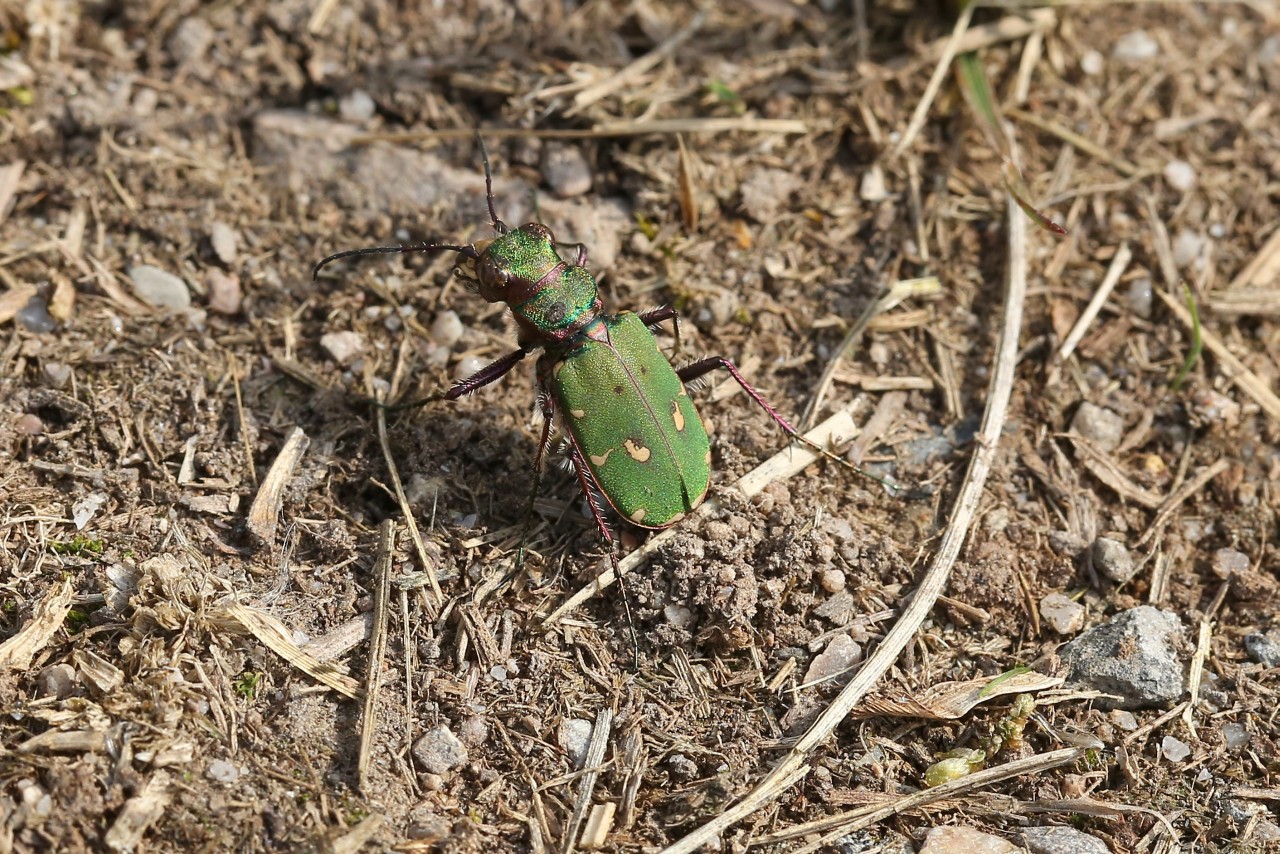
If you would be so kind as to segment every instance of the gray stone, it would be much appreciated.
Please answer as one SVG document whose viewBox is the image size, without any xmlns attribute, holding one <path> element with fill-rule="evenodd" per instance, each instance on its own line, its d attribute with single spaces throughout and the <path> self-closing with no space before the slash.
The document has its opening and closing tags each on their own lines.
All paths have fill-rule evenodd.
<svg viewBox="0 0 1280 854">
<path fill-rule="evenodd" d="M 1121 542 L 1105 537 L 1099 537 L 1092 545 L 1092 558 L 1094 567 L 1104 576 L 1118 583 L 1125 583 L 1133 577 L 1137 569 L 1135 562 L 1130 552 Z"/>
<path fill-rule="evenodd" d="M 814 658 L 806 672 L 804 679 L 805 684 L 824 683 L 831 680 L 846 681 L 852 675 L 849 671 L 861 658 L 861 646 L 847 634 L 841 633 L 832 637 L 823 651 Z"/>
<path fill-rule="evenodd" d="M 552 192 L 561 198 L 567 198 L 584 195 L 591 189 L 593 181 L 590 166 L 579 147 L 568 145 L 548 144 L 543 148 L 540 167 L 543 177 Z"/>
<path fill-rule="evenodd" d="M 366 121 L 373 117 L 376 111 L 376 104 L 373 98 L 363 89 L 355 89 L 339 99 L 338 104 L 339 115 L 345 121 L 358 123 Z"/>
<path fill-rule="evenodd" d="M 585 760 L 590 742 L 593 725 L 591 721 L 583 719 L 563 719 L 560 724 L 557 731 L 557 736 L 560 747 L 567 755 L 574 770 L 581 769 Z"/>
<path fill-rule="evenodd" d="M 42 697 L 53 697 L 62 701 L 71 695 L 75 689 L 76 673 L 73 667 L 65 663 L 50 666 L 41 671 L 38 675 L 36 681 L 36 695 Z"/>
<path fill-rule="evenodd" d="M 191 298 L 188 286 L 182 278 L 149 264 L 139 264 L 130 268 L 128 272 L 135 294 L 143 301 L 154 307 L 184 310 L 191 307 Z"/>
<path fill-rule="evenodd" d="M 1273 667 L 1280 666 L 1280 642 L 1274 637 L 1269 634 L 1257 633 L 1250 633 L 1244 639 L 1244 646 L 1247 653 L 1254 661 L 1267 667 Z"/>
<path fill-rule="evenodd" d="M 1022 832 L 1024 841 L 1031 854 L 1111 854 L 1109 847 L 1099 839 L 1088 834 L 1070 827 L 1060 826 L 1041 826 L 1025 828 Z"/>
<path fill-rule="evenodd" d="M 1163 171 L 1164 178 L 1171 188 L 1180 192 L 1187 192 L 1194 188 L 1197 182 L 1197 174 L 1194 167 L 1186 161 L 1175 159 L 1167 163 Z"/>
<path fill-rule="evenodd" d="M 1163 706 L 1181 697 L 1185 690 L 1185 674 L 1179 651 L 1185 640 L 1185 634 L 1177 616 L 1150 606 L 1141 606 L 1116 614 L 1107 622 L 1088 631 L 1063 646 L 1060 655 L 1069 670 L 1071 682 L 1109 694 L 1118 695 L 1118 699 L 1103 698 L 1098 704 L 1105 708 L 1137 709 Z"/>
<path fill-rule="evenodd" d="M 1041 617 L 1057 634 L 1070 635 L 1080 631 L 1084 624 L 1085 612 L 1085 607 L 1062 593 L 1055 592 L 1046 595 L 1040 602 L 1040 611 Z"/>
<path fill-rule="evenodd" d="M 438 346 L 451 349 L 463 336 L 465 332 L 465 327 L 456 312 L 451 310 L 444 310 L 438 314 L 429 331 L 429 340 Z"/>
<path fill-rule="evenodd" d="M 1090 440 L 1102 450 L 1109 452 L 1117 448 L 1123 437 L 1124 425 L 1121 416 L 1110 410 L 1085 401 L 1077 410 L 1071 422 L 1070 431 L 1077 435 Z"/>
<path fill-rule="evenodd" d="M 47 302 L 41 296 L 37 295 L 31 297 L 23 307 L 17 311 L 15 317 L 18 323 L 29 332 L 40 334 L 51 332 L 56 328 L 56 321 L 49 312 Z"/>
<path fill-rule="evenodd" d="M 430 729 L 413 744 L 412 753 L 419 765 L 429 774 L 444 775 L 454 768 L 466 762 L 468 757 L 467 749 L 446 725 L 440 724 Z"/>
<path fill-rule="evenodd" d="M 346 331 L 327 333 L 321 336 L 320 344 L 329 354 L 333 360 L 340 364 L 345 365 L 357 357 L 364 350 L 364 338 L 360 333 L 348 330 Z"/>
<path fill-rule="evenodd" d="M 224 222 L 216 221 L 210 228 L 210 242 L 216 256 L 224 264 L 229 266 L 235 262 L 238 252 L 238 239 L 235 231 Z"/>
<path fill-rule="evenodd" d="M 1161 743 L 1161 753 L 1165 759 L 1171 762 L 1182 762 L 1190 756 L 1192 751 L 1190 746 L 1186 743 L 1172 736 L 1164 736 Z"/>
</svg>

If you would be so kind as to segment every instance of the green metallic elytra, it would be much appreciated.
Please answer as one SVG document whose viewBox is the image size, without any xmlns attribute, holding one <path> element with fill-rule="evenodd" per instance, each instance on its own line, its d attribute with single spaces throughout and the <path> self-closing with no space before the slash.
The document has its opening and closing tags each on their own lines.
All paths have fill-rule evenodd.
<svg viewBox="0 0 1280 854">
<path fill-rule="evenodd" d="M 680 379 L 658 347 L 653 334 L 636 313 L 624 312 L 613 316 L 601 316 L 583 330 L 577 344 L 559 355 L 548 353 L 539 362 L 539 379 L 550 389 L 583 460 L 615 512 L 635 525 L 653 529 L 673 525 L 701 503 L 710 484 L 710 438 Z"/>
</svg>

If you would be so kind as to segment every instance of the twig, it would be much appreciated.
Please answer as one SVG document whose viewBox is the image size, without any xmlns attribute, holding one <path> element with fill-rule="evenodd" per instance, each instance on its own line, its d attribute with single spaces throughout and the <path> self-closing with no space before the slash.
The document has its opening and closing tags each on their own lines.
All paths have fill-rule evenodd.
<svg viewBox="0 0 1280 854">
<path fill-rule="evenodd" d="M 390 600 L 390 580 L 394 548 L 395 522 L 387 518 L 380 527 L 377 554 L 373 569 L 374 579 L 373 625 L 367 667 L 361 722 L 358 765 L 358 784 L 360 791 L 368 795 L 368 772 L 372 757 L 372 752 L 377 720 L 377 707 L 382 681 L 381 675 L 385 657 Z"/>
<path fill-rule="evenodd" d="M 561 850 L 566 854 L 571 854 L 575 848 L 577 836 L 591 802 L 591 798 L 603 763 L 611 732 L 613 713 L 610 708 L 604 707 L 598 713 L 595 720 L 583 765 L 584 770 L 579 786 L 572 814 L 566 826 Z"/>
<path fill-rule="evenodd" d="M 733 485 L 747 498 L 753 497 L 771 483 L 791 477 L 819 459 L 819 455 L 807 447 L 792 444 L 745 475 Z M 808 438 L 821 447 L 826 447 L 835 439 L 847 440 L 856 436 L 859 431 L 851 416 L 856 404 L 849 404 L 807 434 Z M 547 616 L 542 623 L 544 629 L 552 626 L 569 613 L 614 583 L 616 579 L 613 568 L 608 568 L 602 572 Z M 641 565 L 653 553 L 677 536 L 683 526 L 677 526 L 658 533 L 618 562 L 618 569 L 625 575 Z M 719 509 L 720 505 L 714 498 L 709 498 L 690 516 L 702 518 Z"/>
<path fill-rule="evenodd" d="M 699 11 L 687 25 L 650 52 L 638 58 L 619 71 L 607 78 L 579 92 L 574 98 L 573 106 L 565 112 L 565 117 L 572 117 L 598 101 L 606 97 L 656 66 L 698 31 L 708 16 L 707 9 Z"/>
<path fill-rule="evenodd" d="M 1163 502 L 1151 524 L 1136 542 L 1135 547 L 1143 546 L 1166 524 L 1170 516 L 1192 495 L 1200 491 L 1211 480 L 1231 465 L 1231 458 L 1220 458 L 1211 465 L 1201 471 L 1191 480 L 1181 486 Z"/>
<path fill-rule="evenodd" d="M 300 427 L 295 427 L 266 474 L 250 508 L 246 521 L 247 529 L 264 543 L 271 543 L 278 526 L 284 493 L 293 472 L 309 445 L 309 439 Z"/>
<path fill-rule="evenodd" d="M 411 506 L 404 491 L 395 461 L 390 449 L 386 425 L 386 409 L 379 405 L 376 409 L 376 419 L 379 441 L 387 465 L 394 490 L 412 540 L 417 551 L 421 565 L 433 594 L 434 613 L 428 614 L 428 619 L 434 620 L 443 604 L 444 597 L 436 576 L 434 563 L 428 558 Z"/>
<path fill-rule="evenodd" d="M 788 828 L 759 838 L 755 842 L 760 845 L 775 844 L 815 833 L 834 831 L 838 835 L 848 834 L 888 817 L 924 807 L 1016 776 L 1047 770 L 1073 761 L 1085 752 L 1083 748 L 1071 747 L 1012 761 L 999 766 L 985 769 L 934 787 L 897 798 L 890 803 L 869 805 Z M 824 844 L 829 840 L 826 836 L 814 842 Z"/>
<path fill-rule="evenodd" d="M 1090 326 L 1125 271 L 1132 256 L 1131 250 L 1127 242 L 1121 244 L 1115 254 L 1102 282 L 1074 326 L 1064 340 L 1054 360 L 1054 364 L 1061 364 L 1070 356 Z"/>
<path fill-rule="evenodd" d="M 925 91 L 912 116 L 906 130 L 891 154 L 891 158 L 896 159 L 912 144 L 924 124 L 930 107 L 950 69 L 951 63 L 956 55 L 963 36 L 968 27 L 976 5 L 970 4 L 964 7 L 958 17 L 952 33 L 943 50 Z"/>
<path fill-rule="evenodd" d="M 1126 177 L 1134 177 L 1142 171 L 1139 167 L 1112 154 L 1102 147 L 1087 138 L 1051 121 L 1034 114 L 1015 108 L 1006 108 L 1005 112 L 1006 116 L 1037 128 L 1053 135 L 1084 153 L 1111 166 Z"/>
<path fill-rule="evenodd" d="M 1026 288 L 1026 218 L 1010 196 L 1007 213 L 1009 252 L 1004 320 L 983 421 L 975 443 L 976 449 L 935 559 L 899 619 L 863 667 L 802 736 L 792 749 L 743 800 L 729 808 L 664 850 L 664 854 L 688 854 L 718 837 L 724 830 L 755 812 L 783 791 L 780 781 L 796 782 L 808 773 L 807 755 L 822 743 L 898 658 L 943 592 L 951 569 L 958 556 L 981 499 L 986 480 L 998 449 L 1014 378 Z"/>
<path fill-rule="evenodd" d="M 556 129 L 484 128 L 484 138 L 588 139 L 637 136 L 652 134 L 662 135 L 737 132 L 751 133 L 804 134 L 811 130 L 811 124 L 802 120 L 780 119 L 766 119 L 750 116 L 735 117 L 695 117 L 637 121 L 625 120 L 600 124 L 588 129 Z M 403 143 L 447 139 L 474 138 L 476 131 L 470 128 L 444 128 L 434 130 L 365 134 L 352 137 L 349 142 L 352 146 L 382 142 Z"/>
<path fill-rule="evenodd" d="M 1251 396 L 1273 420 L 1280 424 L 1280 398 L 1275 395 L 1265 382 L 1233 355 L 1222 340 L 1210 330 L 1202 328 L 1201 333 L 1204 345 L 1218 360 L 1223 373 L 1245 392 Z M 1155 290 L 1156 294 L 1163 300 L 1172 314 L 1190 330 L 1193 326 L 1193 319 L 1189 311 L 1175 299 L 1161 290 Z"/>
</svg>

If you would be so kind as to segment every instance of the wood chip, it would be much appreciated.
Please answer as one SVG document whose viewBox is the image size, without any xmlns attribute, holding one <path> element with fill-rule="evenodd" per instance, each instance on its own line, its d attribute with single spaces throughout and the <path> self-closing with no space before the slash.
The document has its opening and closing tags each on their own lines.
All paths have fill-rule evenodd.
<svg viewBox="0 0 1280 854">
<path fill-rule="evenodd" d="M 166 771 L 158 771 L 147 782 L 139 794 L 127 800 L 111 827 L 105 834 L 104 843 L 110 851 L 131 852 L 138 848 L 147 829 L 162 816 L 170 801 L 171 778 Z"/>
<path fill-rule="evenodd" d="M 72 605 L 74 590 L 69 580 L 65 580 L 44 597 L 35 607 L 32 619 L 16 634 L 0 644 L 0 669 L 9 668 L 17 670 L 27 670 L 36 654 L 42 650 L 57 631 L 61 628 Z"/>
<path fill-rule="evenodd" d="M 330 687 L 350 698 L 359 698 L 362 694 L 359 684 L 352 678 L 339 671 L 335 665 L 319 661 L 306 653 L 292 640 L 292 633 L 275 617 L 262 611 L 237 603 L 231 603 L 213 618 L 224 622 L 223 628 L 241 627 L 282 658 L 317 681 Z"/>
<path fill-rule="evenodd" d="M 293 472 L 309 444 L 309 439 L 301 428 L 295 427 L 264 479 L 250 508 L 246 524 L 249 530 L 264 543 L 272 543 L 279 521 L 284 492 Z"/>
</svg>

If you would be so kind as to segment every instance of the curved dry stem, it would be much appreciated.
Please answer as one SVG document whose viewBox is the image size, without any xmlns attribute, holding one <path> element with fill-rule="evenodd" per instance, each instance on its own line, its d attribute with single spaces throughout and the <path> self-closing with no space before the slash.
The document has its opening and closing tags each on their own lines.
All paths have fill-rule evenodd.
<svg viewBox="0 0 1280 854">
<path fill-rule="evenodd" d="M 738 803 L 664 850 L 663 854 L 689 853 L 711 842 L 727 828 L 743 820 L 781 794 L 780 780 L 799 782 L 809 754 L 825 740 L 902 653 L 943 590 L 978 509 L 986 480 L 999 445 L 1014 378 L 1026 287 L 1026 219 L 1010 197 L 1007 207 L 1009 250 L 1003 326 L 982 425 L 975 442 L 976 448 L 937 554 L 901 617 L 850 683 L 840 692 L 783 759 Z"/>
</svg>

